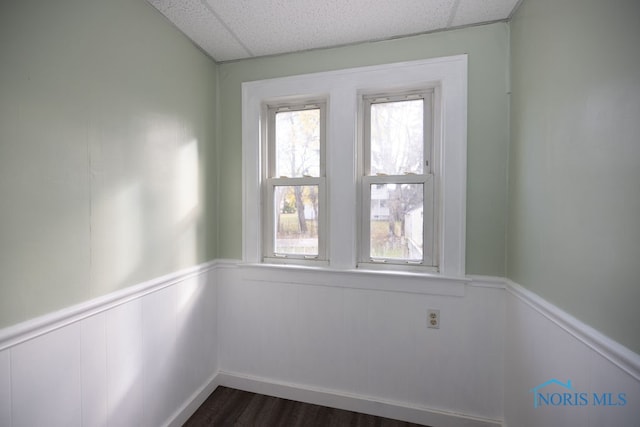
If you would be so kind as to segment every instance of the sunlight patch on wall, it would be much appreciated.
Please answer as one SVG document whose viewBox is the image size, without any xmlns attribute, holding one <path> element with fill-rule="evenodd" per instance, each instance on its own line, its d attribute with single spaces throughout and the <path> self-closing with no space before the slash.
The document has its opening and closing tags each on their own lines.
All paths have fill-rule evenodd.
<svg viewBox="0 0 640 427">
<path fill-rule="evenodd" d="M 197 244 L 198 238 L 196 229 L 200 212 L 200 189 L 198 147 L 198 141 L 194 139 L 180 147 L 177 154 L 175 182 L 174 201 L 176 225 L 178 229 L 177 242 L 177 255 L 179 265 L 183 266 L 190 265 L 196 262 L 198 257 L 197 250 Z"/>
<path fill-rule="evenodd" d="M 199 174 L 198 141 L 194 139 L 179 148 L 177 160 L 176 177 L 176 198 L 175 203 L 177 218 L 183 220 L 190 217 L 198 209 L 200 191 Z"/>
</svg>

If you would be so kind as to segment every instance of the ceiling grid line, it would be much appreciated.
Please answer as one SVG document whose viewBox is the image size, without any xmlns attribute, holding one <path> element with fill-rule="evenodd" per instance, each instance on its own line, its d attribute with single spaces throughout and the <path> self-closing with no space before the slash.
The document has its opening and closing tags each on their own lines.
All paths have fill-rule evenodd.
<svg viewBox="0 0 640 427">
<path fill-rule="evenodd" d="M 255 55 L 246 45 L 240 38 L 227 24 L 219 15 L 207 0 L 200 0 L 204 7 L 208 9 L 210 13 L 214 16 L 238 44 L 244 49 L 248 56 L 254 57 Z"/>
<path fill-rule="evenodd" d="M 446 26 L 448 28 L 452 27 L 454 21 L 458 10 L 460 5 L 461 0 L 454 0 L 454 3 L 451 9 L 451 12 L 447 23 Z"/>
<path fill-rule="evenodd" d="M 294 0 L 146 0 L 169 19 L 173 24 L 217 62 L 226 62 L 252 58 L 278 55 L 395 39 L 509 20 L 523 0 Z"/>
</svg>

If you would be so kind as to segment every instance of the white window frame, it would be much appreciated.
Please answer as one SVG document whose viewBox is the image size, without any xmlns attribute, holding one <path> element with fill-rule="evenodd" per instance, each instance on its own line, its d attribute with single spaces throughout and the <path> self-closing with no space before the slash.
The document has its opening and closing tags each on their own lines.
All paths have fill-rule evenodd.
<svg viewBox="0 0 640 427">
<path fill-rule="evenodd" d="M 327 240 L 328 268 L 348 271 L 358 267 L 360 245 L 358 241 L 361 221 L 359 209 L 358 133 L 362 123 L 358 111 L 362 94 L 380 91 L 396 91 L 426 87 L 437 88 L 440 98 L 436 100 L 434 109 L 439 109 L 438 119 L 433 121 L 434 135 L 440 135 L 442 142 L 440 152 L 434 152 L 440 166 L 437 187 L 437 249 L 438 275 L 449 277 L 463 277 L 465 272 L 467 101 L 467 54 L 448 57 L 348 69 L 242 83 L 243 229 L 243 262 L 248 263 L 262 263 L 264 258 L 263 236 L 265 200 L 262 190 L 264 184 L 263 173 L 264 137 L 262 131 L 265 118 L 263 112 L 264 103 L 293 101 L 303 96 L 308 99 L 327 99 L 326 142 L 326 178 L 325 191 L 327 207 Z M 435 273 L 425 268 L 424 273 Z"/>
<path fill-rule="evenodd" d="M 380 268 L 405 270 L 417 267 L 424 271 L 438 272 L 437 244 L 437 216 L 438 182 L 437 178 L 439 169 L 438 158 L 434 153 L 439 151 L 441 144 L 441 135 L 435 135 L 433 123 L 438 121 L 439 109 L 433 108 L 437 104 L 433 99 L 440 100 L 439 87 L 423 87 L 418 89 L 366 94 L 361 95 L 359 113 L 362 118 L 359 139 L 359 169 L 361 202 L 359 208 L 361 223 L 359 240 L 360 246 L 358 267 L 374 269 Z M 425 244 L 423 248 L 423 258 L 419 261 L 413 261 L 380 257 L 376 258 L 370 256 L 371 186 L 382 184 L 421 184 L 423 188 L 423 231 L 422 240 Z M 408 100 L 423 99 L 423 174 L 387 175 L 371 175 L 371 104 Z"/>
<path fill-rule="evenodd" d="M 270 102 L 263 105 L 264 128 L 263 133 L 263 168 L 263 199 L 266 203 L 262 213 L 263 219 L 263 261 L 273 263 L 298 263 L 305 264 L 310 262 L 327 264 L 326 241 L 327 237 L 325 168 L 326 160 L 326 99 L 309 99 L 303 98 L 296 100 L 289 100 L 285 102 Z M 274 196 L 275 188 L 279 186 L 314 186 L 318 186 L 318 254 L 314 256 L 291 254 L 283 254 L 275 252 L 275 215 Z M 311 109 L 318 109 L 320 113 L 319 135 L 320 153 L 319 176 L 290 177 L 276 176 L 276 137 L 275 120 L 277 112 L 288 111 L 301 111 Z"/>
</svg>

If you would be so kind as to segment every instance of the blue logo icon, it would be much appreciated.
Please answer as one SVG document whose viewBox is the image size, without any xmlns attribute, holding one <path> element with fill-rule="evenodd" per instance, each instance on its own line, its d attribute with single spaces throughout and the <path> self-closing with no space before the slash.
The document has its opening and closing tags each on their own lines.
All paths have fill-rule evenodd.
<svg viewBox="0 0 640 427">
<path fill-rule="evenodd" d="M 596 393 L 579 392 L 575 389 L 570 380 L 565 383 L 553 378 L 533 388 L 528 391 L 534 394 L 534 408 L 546 406 L 559 407 L 557 406 L 572 407 L 597 406 L 604 407 L 618 407 L 625 406 L 627 402 L 626 393 L 614 393 L 610 392 Z M 551 390 L 556 390 L 560 388 L 560 391 L 543 391 L 543 389 L 555 385 Z"/>
</svg>

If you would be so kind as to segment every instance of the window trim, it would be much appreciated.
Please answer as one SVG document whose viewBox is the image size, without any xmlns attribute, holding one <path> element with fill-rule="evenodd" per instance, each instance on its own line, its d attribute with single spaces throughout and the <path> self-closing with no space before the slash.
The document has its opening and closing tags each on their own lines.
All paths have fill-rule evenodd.
<svg viewBox="0 0 640 427">
<path fill-rule="evenodd" d="M 261 215 L 263 203 L 261 192 L 262 167 L 261 162 L 263 136 L 261 130 L 263 119 L 261 110 L 264 102 L 286 102 L 305 94 L 305 98 L 327 98 L 327 162 L 326 193 L 329 209 L 326 216 L 331 228 L 326 247 L 330 255 L 329 269 L 351 270 L 356 268 L 358 260 L 357 164 L 358 94 L 380 90 L 436 86 L 440 87 L 440 99 L 436 98 L 433 102 L 442 105 L 441 118 L 434 122 L 434 132 L 443 135 L 442 151 L 434 153 L 440 160 L 440 190 L 438 212 L 439 221 L 438 252 L 438 274 L 447 277 L 460 277 L 465 275 L 466 216 L 467 72 L 467 54 L 447 57 L 355 68 L 242 83 L 242 120 L 243 204 L 242 208 L 243 236 L 243 262 L 248 263 L 262 263 L 262 224 L 256 217 Z M 337 205 L 345 206 L 347 214 L 330 208 Z"/>
</svg>

